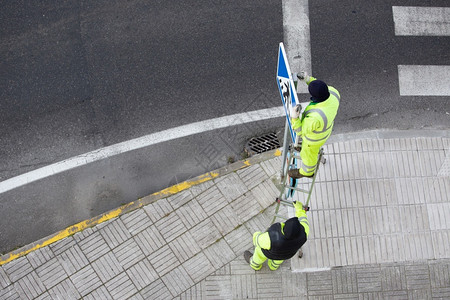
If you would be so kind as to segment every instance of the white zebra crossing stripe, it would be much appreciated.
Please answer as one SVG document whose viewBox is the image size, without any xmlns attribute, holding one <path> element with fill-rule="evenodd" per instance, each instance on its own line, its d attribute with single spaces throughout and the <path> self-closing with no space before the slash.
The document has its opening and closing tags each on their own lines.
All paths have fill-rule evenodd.
<svg viewBox="0 0 450 300">
<path fill-rule="evenodd" d="M 450 7 L 422 7 L 400 6 L 392 6 L 395 34 L 398 36 L 450 36 Z M 446 65 L 398 65 L 399 88 L 401 96 L 450 96 L 450 66 Z"/>
<path fill-rule="evenodd" d="M 450 36 L 450 7 L 419 7 L 397 6 L 392 6 L 393 13 L 393 17 L 395 25 L 395 34 L 399 36 Z"/>
<path fill-rule="evenodd" d="M 400 94 L 402 96 L 450 96 L 450 66 L 444 65 L 398 65 L 398 71 Z"/>
</svg>

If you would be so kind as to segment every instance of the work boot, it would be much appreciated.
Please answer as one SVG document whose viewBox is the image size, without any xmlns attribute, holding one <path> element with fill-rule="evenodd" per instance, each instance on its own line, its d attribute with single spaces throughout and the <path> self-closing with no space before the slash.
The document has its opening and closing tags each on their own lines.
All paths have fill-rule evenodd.
<svg viewBox="0 0 450 300">
<path fill-rule="evenodd" d="M 299 172 L 299 169 L 292 169 L 288 171 L 288 175 L 292 178 L 298 179 L 301 178 L 305 177 L 307 178 L 311 178 L 315 175 L 314 174 L 310 176 L 308 176 L 304 175 Z"/>
<path fill-rule="evenodd" d="M 250 264 L 251 257 L 254 255 L 249 251 L 247 249 L 244 253 L 244 258 L 246 262 Z"/>
</svg>

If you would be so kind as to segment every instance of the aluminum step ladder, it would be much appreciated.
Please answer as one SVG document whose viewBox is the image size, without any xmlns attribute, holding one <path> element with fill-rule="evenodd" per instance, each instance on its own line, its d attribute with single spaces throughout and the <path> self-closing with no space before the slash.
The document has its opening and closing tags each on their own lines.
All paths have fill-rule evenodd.
<svg viewBox="0 0 450 300">
<path fill-rule="evenodd" d="M 324 153 L 323 148 L 319 149 L 318 159 L 313 177 L 305 177 L 298 179 L 293 179 L 288 176 L 288 170 L 292 168 L 296 168 L 297 160 L 300 160 L 300 151 L 292 143 L 289 147 L 289 155 L 288 160 L 289 162 L 281 177 L 281 181 L 282 189 L 279 196 L 276 199 L 276 206 L 274 216 L 271 223 L 272 225 L 277 219 L 286 220 L 289 218 L 279 214 L 280 205 L 293 207 L 293 197 L 296 191 L 302 194 L 306 197 L 306 201 L 300 201 L 307 210 L 309 210 L 309 203 L 319 169 L 320 164 L 326 164 L 326 159 Z M 302 187 L 297 187 L 300 183 Z M 301 188 L 305 186 L 308 188 Z"/>
</svg>

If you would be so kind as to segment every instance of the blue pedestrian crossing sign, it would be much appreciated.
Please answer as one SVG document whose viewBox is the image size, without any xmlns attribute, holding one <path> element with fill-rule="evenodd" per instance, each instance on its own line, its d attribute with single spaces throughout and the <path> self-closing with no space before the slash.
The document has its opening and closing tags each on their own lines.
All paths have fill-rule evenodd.
<svg viewBox="0 0 450 300">
<path fill-rule="evenodd" d="M 276 77 L 279 90 L 285 111 L 289 127 L 292 140 L 295 145 L 297 136 L 292 127 L 290 116 L 291 108 L 296 106 L 299 102 L 298 103 L 297 95 L 294 83 L 287 59 L 287 58 L 283 43 L 280 43 L 279 46 L 278 56 L 277 75 Z"/>
</svg>

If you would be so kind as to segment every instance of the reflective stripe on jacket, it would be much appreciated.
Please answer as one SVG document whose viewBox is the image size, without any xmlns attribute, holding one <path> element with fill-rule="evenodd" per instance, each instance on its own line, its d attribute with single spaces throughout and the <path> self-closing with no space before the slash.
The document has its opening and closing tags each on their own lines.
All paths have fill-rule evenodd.
<svg viewBox="0 0 450 300">
<path fill-rule="evenodd" d="M 338 110 L 340 98 L 340 94 L 334 87 L 328 86 L 330 96 L 327 100 L 320 102 L 311 102 L 306 108 L 301 118 L 292 119 L 292 127 L 295 132 L 312 144 L 323 144 L 330 135 L 332 131 L 334 123 L 334 120 Z"/>
</svg>

